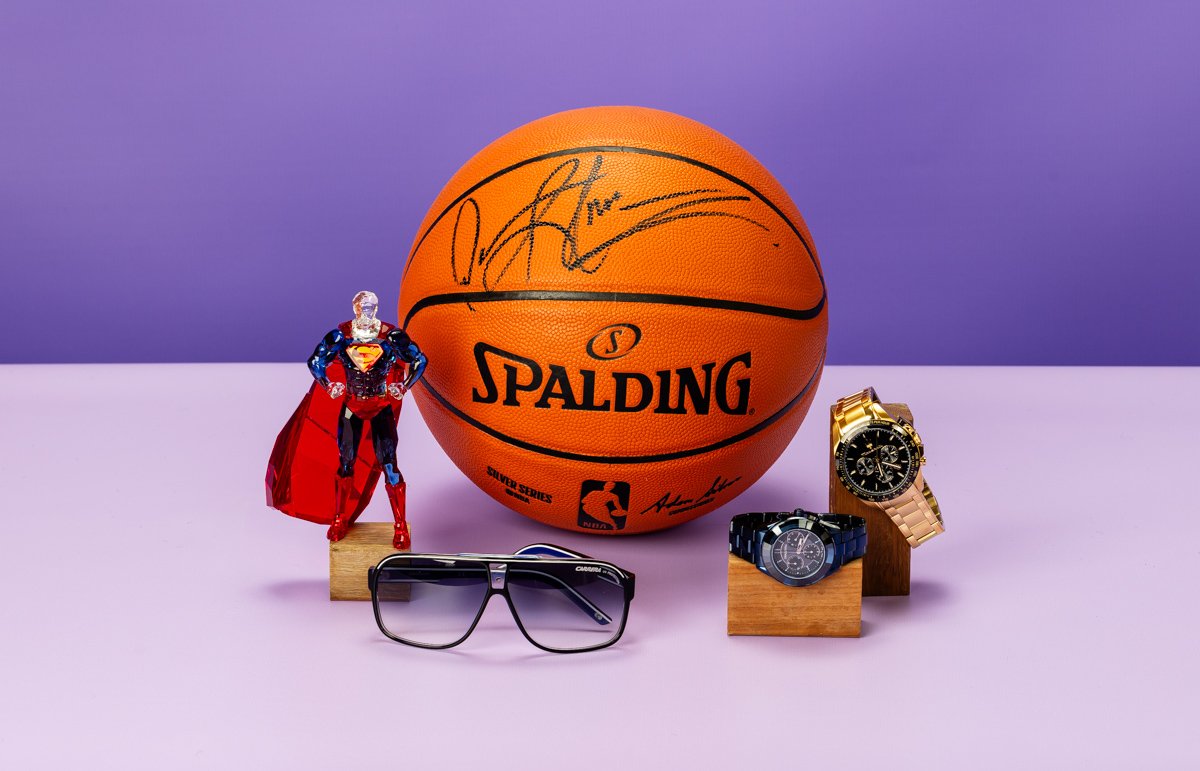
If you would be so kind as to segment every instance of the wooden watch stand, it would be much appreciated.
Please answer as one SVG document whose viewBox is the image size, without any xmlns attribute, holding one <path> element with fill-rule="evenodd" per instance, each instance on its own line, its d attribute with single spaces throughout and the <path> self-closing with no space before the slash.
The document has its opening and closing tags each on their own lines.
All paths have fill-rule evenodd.
<svg viewBox="0 0 1200 771">
<path fill-rule="evenodd" d="M 911 548 L 899 529 L 882 510 L 853 496 L 841 483 L 836 474 L 834 458 L 833 405 L 830 410 L 831 431 L 829 479 L 829 512 L 862 517 L 867 522 L 868 544 L 865 557 L 847 564 L 833 575 L 808 587 L 788 587 L 763 574 L 753 565 L 730 554 L 728 558 L 728 591 L 727 634 L 732 635 L 858 637 L 861 629 L 861 597 L 909 595 Z M 889 413 L 913 423 L 912 413 L 906 404 L 888 403 L 881 406 Z"/>
<path fill-rule="evenodd" d="M 833 428 L 833 406 L 830 410 L 831 429 L 830 434 L 829 511 L 833 513 L 852 515 L 864 518 L 867 523 L 868 537 L 866 554 L 862 561 L 862 596 L 907 596 L 910 590 L 910 563 L 912 549 L 898 527 L 881 509 L 856 497 L 846 489 L 837 476 L 833 451 L 836 440 Z M 894 417 L 902 417 L 912 425 L 912 414 L 907 405 L 900 403 L 886 403 L 881 406 Z"/>
<path fill-rule="evenodd" d="M 330 543 L 330 571 L 329 584 L 331 601 L 351 600 L 356 601 L 370 601 L 371 595 L 367 578 L 368 569 L 374 567 L 385 556 L 401 551 L 393 547 L 394 526 L 393 522 L 364 522 L 350 526 L 345 537 L 339 541 Z"/>
<path fill-rule="evenodd" d="M 862 558 L 849 562 L 832 575 L 806 587 L 789 587 L 762 573 L 755 566 L 731 553 L 728 557 L 728 590 L 727 635 L 857 637 L 861 634 Z"/>
</svg>

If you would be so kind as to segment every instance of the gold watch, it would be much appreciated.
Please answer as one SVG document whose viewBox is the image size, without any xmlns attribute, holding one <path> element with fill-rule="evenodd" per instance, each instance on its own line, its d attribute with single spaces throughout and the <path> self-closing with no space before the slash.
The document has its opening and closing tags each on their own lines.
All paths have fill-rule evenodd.
<svg viewBox="0 0 1200 771">
<path fill-rule="evenodd" d="M 893 417 L 884 409 L 872 387 L 838 400 L 834 407 L 832 427 L 836 473 L 843 486 L 856 497 L 881 509 L 899 528 L 911 547 L 916 547 L 944 530 L 940 509 L 922 474 L 925 457 L 922 441 L 912 425 L 902 418 Z"/>
</svg>

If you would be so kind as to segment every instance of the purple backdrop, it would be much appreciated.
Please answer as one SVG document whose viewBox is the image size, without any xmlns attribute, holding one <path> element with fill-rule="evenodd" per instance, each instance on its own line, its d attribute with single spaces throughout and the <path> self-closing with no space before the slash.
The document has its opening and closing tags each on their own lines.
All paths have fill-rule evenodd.
<svg viewBox="0 0 1200 771">
<path fill-rule="evenodd" d="M 554 111 L 600 104 L 637 104 L 669 110 L 703 121 L 746 147 L 783 182 L 809 223 L 828 278 L 831 301 L 830 363 L 1071 364 L 1200 364 L 1200 275 L 1193 226 L 1200 199 L 1200 60 L 1195 43 L 1200 4 L 886 2 L 462 3 L 330 2 L 0 3 L 0 343 L 0 362 L 301 360 L 332 323 L 346 318 L 352 292 L 370 287 L 392 308 L 412 233 L 445 180 L 477 150 L 507 130 Z M 889 300 L 857 294 L 867 286 L 896 290 Z"/>
</svg>

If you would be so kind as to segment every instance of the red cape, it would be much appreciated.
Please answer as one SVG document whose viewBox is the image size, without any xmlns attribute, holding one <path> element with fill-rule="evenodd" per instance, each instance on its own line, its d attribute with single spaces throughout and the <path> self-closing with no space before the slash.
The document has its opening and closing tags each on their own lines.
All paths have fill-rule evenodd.
<svg viewBox="0 0 1200 771">
<path fill-rule="evenodd" d="M 337 442 L 337 427 L 343 399 L 330 399 L 324 388 L 314 383 L 278 436 L 269 460 L 266 476 L 266 496 L 268 505 L 294 517 L 326 525 L 332 523 L 335 515 L 335 479 L 339 462 Z M 373 448 L 370 425 L 366 421 L 357 454 L 350 502 L 352 524 L 368 504 L 380 474 Z M 399 403 L 393 406 L 394 414 L 398 420 Z"/>
</svg>

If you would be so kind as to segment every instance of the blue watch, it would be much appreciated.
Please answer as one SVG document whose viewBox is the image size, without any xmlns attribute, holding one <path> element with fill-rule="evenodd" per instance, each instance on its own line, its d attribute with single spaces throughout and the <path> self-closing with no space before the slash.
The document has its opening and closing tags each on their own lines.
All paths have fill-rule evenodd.
<svg viewBox="0 0 1200 771">
<path fill-rule="evenodd" d="M 798 587 L 810 585 L 835 572 L 846 563 L 862 557 L 866 553 L 867 535 L 865 518 L 848 515 L 809 512 L 801 509 L 790 512 L 758 512 L 735 515 L 731 520 L 729 538 L 731 553 L 755 565 L 757 569 L 785 585 Z"/>
</svg>

